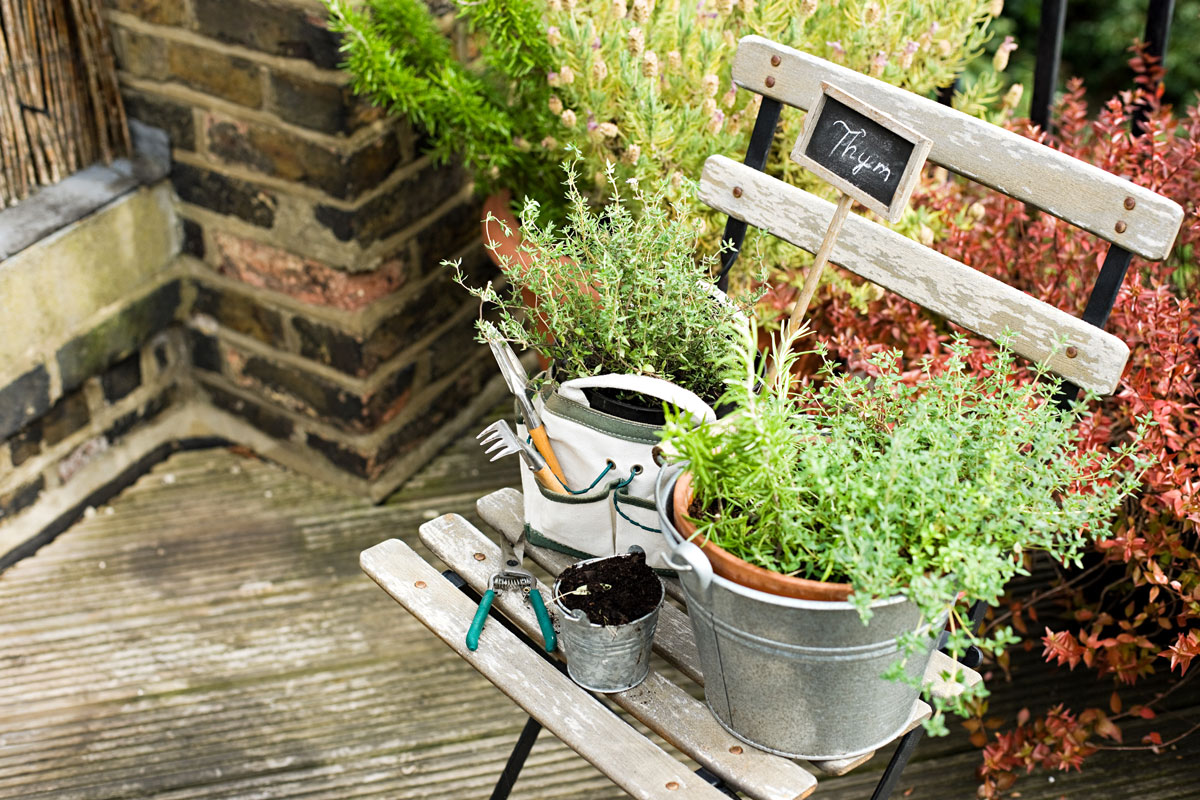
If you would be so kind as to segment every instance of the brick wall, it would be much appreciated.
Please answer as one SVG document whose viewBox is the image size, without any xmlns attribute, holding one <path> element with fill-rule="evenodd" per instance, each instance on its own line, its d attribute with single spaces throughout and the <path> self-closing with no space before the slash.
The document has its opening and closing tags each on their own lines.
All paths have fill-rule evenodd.
<svg viewBox="0 0 1200 800">
<path fill-rule="evenodd" d="M 379 498 L 419 467 L 431 435 L 467 421 L 463 410 L 496 372 L 485 349 L 472 342 L 471 322 L 476 307 L 438 265 L 443 258 L 460 257 L 483 279 L 490 273 L 478 239 L 480 213 L 467 176 L 459 166 L 436 166 L 420 153 L 419 135 L 405 123 L 387 119 L 352 95 L 347 75 L 338 70 L 337 40 L 325 27 L 325 8 L 316 0 L 105 0 L 128 115 L 168 131 L 173 162 L 170 178 L 178 199 L 186 267 L 196 297 L 185 319 L 196 385 L 230 421 L 231 439 L 242 424 L 272 438 L 295 466 L 318 463 L 345 476 L 342 482 Z"/>
<path fill-rule="evenodd" d="M 0 262 L 0 307 L 5 308 L 5 335 L 0 338 L 0 564 L 7 550 L 26 539 L 29 527 L 13 526 L 13 518 L 29 519 L 34 503 L 47 512 L 38 519 L 50 518 L 93 490 L 99 480 L 111 479 L 110 465 L 122 459 L 133 431 L 159 419 L 180 401 L 180 385 L 190 366 L 183 325 L 189 290 L 187 275 L 177 262 L 181 239 L 168 186 L 164 182 L 131 190 L 52 236 L 43 237 Z M 41 207 L 42 216 L 52 216 L 54 202 L 36 194 L 22 204 Z M 81 172 L 61 185 L 102 182 Z M 8 224 L 19 208 L 4 210 L 0 226 Z"/>
</svg>

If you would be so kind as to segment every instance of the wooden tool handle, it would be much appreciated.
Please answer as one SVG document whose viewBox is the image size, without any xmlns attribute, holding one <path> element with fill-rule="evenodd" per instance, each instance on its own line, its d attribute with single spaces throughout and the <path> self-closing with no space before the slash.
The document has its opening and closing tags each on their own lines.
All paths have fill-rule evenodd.
<svg viewBox="0 0 1200 800">
<path fill-rule="evenodd" d="M 535 447 L 545 460 L 550 470 L 562 485 L 567 485 L 566 478 L 550 444 L 544 425 L 529 430 L 530 436 Z"/>
<path fill-rule="evenodd" d="M 544 466 L 534 472 L 535 478 L 546 488 L 553 492 L 566 495 L 569 494 L 563 486 L 551 471 L 548 466 Z"/>
</svg>

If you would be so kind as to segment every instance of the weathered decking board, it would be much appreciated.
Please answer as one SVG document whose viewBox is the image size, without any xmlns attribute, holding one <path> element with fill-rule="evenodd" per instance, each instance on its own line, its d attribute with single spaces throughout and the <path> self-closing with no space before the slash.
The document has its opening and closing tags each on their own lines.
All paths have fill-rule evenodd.
<svg viewBox="0 0 1200 800">
<path fill-rule="evenodd" d="M 476 523 L 475 498 L 516 481 L 516 461 L 486 462 L 471 435 L 464 437 L 385 506 L 372 506 L 269 464 L 220 450 L 178 454 L 43 550 L 0 575 L 0 798 L 104 800 L 108 798 L 383 798 L 457 800 L 486 797 L 525 718 L 511 703 L 394 603 L 358 569 L 358 552 L 387 538 L 399 537 L 418 548 L 417 526 L 442 513 L 459 513 Z M 1200 742 L 1194 738 L 1161 757 L 1116 752 L 1094 759 L 1082 775 L 1033 776 L 1018 785 L 1024 800 L 1086 797 L 1195 798 Z M 515 800 L 614 800 L 625 795 L 587 763 L 543 732 L 514 793 Z M 973 798 L 972 772 L 980 758 L 958 729 L 950 739 L 923 742 L 895 797 L 942 799 Z M 1074 702 L 1082 689 L 1101 702 L 1109 690 L 1061 671 L 1026 672 L 1019 690 L 994 680 L 993 712 L 1010 714 L 1025 703 Z M 845 777 L 822 779 L 813 798 L 865 798 L 887 754 Z M 1200 718 L 1200 697 L 1177 698 L 1183 719 Z M 1128 728 L 1127 740 L 1136 741 L 1151 722 Z"/>
</svg>

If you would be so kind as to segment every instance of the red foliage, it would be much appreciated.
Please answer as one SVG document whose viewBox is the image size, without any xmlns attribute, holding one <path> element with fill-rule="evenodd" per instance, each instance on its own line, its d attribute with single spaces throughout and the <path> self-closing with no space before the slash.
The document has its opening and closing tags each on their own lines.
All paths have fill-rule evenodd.
<svg viewBox="0 0 1200 800">
<path fill-rule="evenodd" d="M 1160 104 L 1157 78 L 1140 56 L 1134 56 L 1138 87 L 1109 101 L 1094 119 L 1089 119 L 1080 82 L 1072 82 L 1058 111 L 1058 133 L 1051 138 L 1022 121 L 1010 124 L 1014 130 L 1174 199 L 1187 213 L 1172 256 L 1165 263 L 1146 263 L 1135 258 L 1106 328 L 1131 346 L 1132 356 L 1116 393 L 1094 404 L 1094 415 L 1080 423 L 1085 447 L 1105 449 L 1125 442 L 1136 418 L 1148 414 L 1156 420 L 1146 444 L 1158 460 L 1145 476 L 1143 491 L 1127 505 L 1109 537 L 1096 543 L 1096 562 L 1086 576 L 1067 574 L 1048 590 L 1013 603 L 1011 619 L 1022 633 L 1026 616 L 1036 620 L 1035 605 L 1054 602 L 1062 612 L 1041 639 L 1047 661 L 1073 669 L 1081 665 L 1120 688 L 1160 669 L 1185 673 L 1200 650 L 1200 447 L 1200 306 L 1192 299 L 1200 285 L 1200 208 L 1200 107 L 1180 115 Z M 914 201 L 934 210 L 948 224 L 937 249 L 1071 313 L 1080 315 L 1107 249 L 1107 243 L 1012 199 L 963 181 L 949 180 L 923 190 Z M 1120 730 L 1112 720 L 1133 714 L 1154 716 L 1144 705 L 1119 715 L 1121 695 L 1114 693 L 1113 718 L 1094 708 L 1075 715 L 1059 707 L 998 734 L 984 747 L 980 797 L 995 797 L 1010 786 L 1018 771 L 1077 768 L 1096 747 L 1097 736 L 1120 741 Z M 866 370 L 865 356 L 884 347 L 901 349 L 909 359 L 942 358 L 953 326 L 890 293 L 870 303 L 865 313 L 830 288 L 812 314 L 833 356 L 851 369 Z M 1144 134 L 1131 133 L 1130 119 L 1144 109 Z M 982 734 L 981 719 L 966 721 L 976 741 Z M 1153 750 L 1162 740 L 1155 733 L 1145 739 Z"/>
</svg>

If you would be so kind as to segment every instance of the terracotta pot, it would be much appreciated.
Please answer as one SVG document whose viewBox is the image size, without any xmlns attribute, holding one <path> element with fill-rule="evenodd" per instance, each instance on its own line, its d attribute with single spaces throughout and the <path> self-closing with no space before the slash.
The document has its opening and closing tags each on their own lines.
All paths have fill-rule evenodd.
<svg viewBox="0 0 1200 800">
<path fill-rule="evenodd" d="M 823 601 L 845 601 L 853 592 L 852 584 L 817 581 L 781 574 L 749 563 L 704 538 L 695 540 L 711 563 L 715 574 L 726 579 L 747 587 L 772 594 L 799 599 Z M 693 498 L 692 475 L 685 471 L 676 482 L 672 498 L 675 526 L 682 536 L 689 539 L 695 535 L 696 527 L 687 514 Z"/>
<path fill-rule="evenodd" d="M 529 256 L 520 249 L 523 239 L 520 233 L 520 224 L 510 209 L 511 193 L 506 190 L 498 194 L 489 195 L 485 200 L 482 209 L 483 216 L 481 220 L 483 239 L 488 256 L 497 267 L 502 267 L 501 258 L 507 259 L 511 264 L 517 264 L 521 273 L 529 267 Z M 537 298 L 526 289 L 522 289 L 522 296 L 525 303 L 530 309 L 536 309 Z M 539 317 L 537 323 L 540 332 L 545 333 L 547 328 Z M 498 220 L 504 225 L 488 220 L 492 218 Z M 509 235 L 505 235 L 505 225 L 509 230 Z M 542 364 L 543 369 L 548 365 Z"/>
<path fill-rule="evenodd" d="M 503 268 L 502 259 L 508 259 L 510 271 L 515 267 L 517 272 L 523 275 L 531 265 L 530 255 L 521 249 L 524 241 L 520 231 L 520 222 L 510 210 L 511 193 L 507 190 L 485 198 L 482 209 L 483 215 L 481 222 L 483 238 L 488 256 L 497 267 Z M 522 288 L 522 300 L 533 313 L 537 330 L 545 336 L 549 332 L 544 320 L 537 312 L 539 298 L 528 289 Z M 598 299 L 598 293 L 591 287 L 579 282 L 574 290 L 589 293 Z M 543 371 L 549 366 L 549 360 L 539 353 L 539 358 Z M 489 215 L 504 225 L 489 220 Z M 505 225 L 510 230 L 507 236 L 504 230 Z"/>
</svg>

